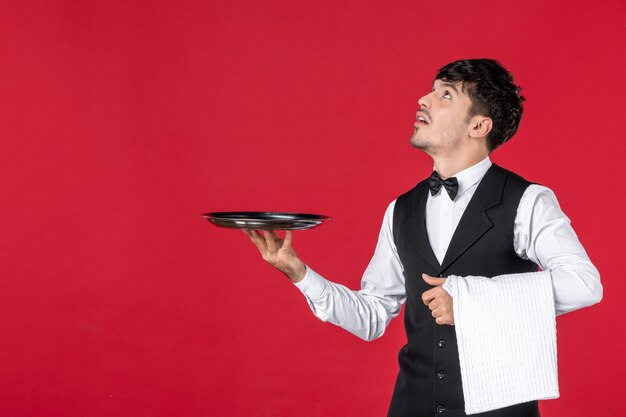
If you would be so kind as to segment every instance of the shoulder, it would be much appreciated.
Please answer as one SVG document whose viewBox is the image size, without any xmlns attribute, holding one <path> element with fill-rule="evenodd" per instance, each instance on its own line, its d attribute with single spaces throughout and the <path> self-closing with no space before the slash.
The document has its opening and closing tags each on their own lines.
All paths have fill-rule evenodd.
<svg viewBox="0 0 626 417">
<path fill-rule="evenodd" d="M 423 206 L 424 202 L 428 195 L 428 179 L 421 181 L 414 187 L 401 195 L 396 199 L 393 212 L 394 222 L 400 221 L 401 222 L 407 218 L 412 217 L 412 213 L 415 213 L 419 208 Z"/>
<path fill-rule="evenodd" d="M 555 194 L 551 189 L 545 186 L 537 184 L 531 184 L 524 193 L 518 207 L 517 216 L 517 222 L 530 225 L 539 222 L 543 224 L 546 222 L 556 222 L 571 223 L 570 219 L 562 210 Z"/>
<path fill-rule="evenodd" d="M 399 201 L 402 202 L 402 201 L 412 197 L 413 196 L 417 195 L 421 192 L 423 192 L 425 188 L 428 188 L 428 178 L 421 181 L 416 185 L 412 188 L 399 196 L 398 197 L 395 201 Z"/>
<path fill-rule="evenodd" d="M 387 207 L 384 214 L 384 219 L 386 222 L 391 220 L 393 217 L 393 213 L 394 213 L 397 200 L 398 199 L 391 201 Z"/>
<path fill-rule="evenodd" d="M 550 207 L 554 207 L 558 208 L 559 204 L 555 194 L 551 189 L 543 185 L 533 183 L 529 185 L 524 194 L 522 198 L 521 204 L 525 204 L 533 207 L 537 206 Z"/>
<path fill-rule="evenodd" d="M 507 187 L 513 189 L 522 194 L 519 205 L 521 207 L 532 209 L 538 206 L 546 208 L 550 207 L 559 208 L 559 205 L 555 194 L 549 187 L 529 180 L 514 172 L 494 164 L 500 175 L 505 175 L 507 178 Z"/>
<path fill-rule="evenodd" d="M 495 174 L 501 176 L 506 177 L 507 185 L 525 189 L 532 184 L 534 184 L 533 182 L 528 180 L 520 175 L 514 172 L 495 164 L 491 164 Z"/>
</svg>

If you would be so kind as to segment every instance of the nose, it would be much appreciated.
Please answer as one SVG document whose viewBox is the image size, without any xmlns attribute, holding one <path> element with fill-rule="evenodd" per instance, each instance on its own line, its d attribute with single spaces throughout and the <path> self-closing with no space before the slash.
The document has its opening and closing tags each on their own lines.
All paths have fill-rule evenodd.
<svg viewBox="0 0 626 417">
<path fill-rule="evenodd" d="M 422 96 L 418 101 L 419 108 L 429 108 L 430 100 L 429 96 L 431 95 L 429 94 Z"/>
</svg>

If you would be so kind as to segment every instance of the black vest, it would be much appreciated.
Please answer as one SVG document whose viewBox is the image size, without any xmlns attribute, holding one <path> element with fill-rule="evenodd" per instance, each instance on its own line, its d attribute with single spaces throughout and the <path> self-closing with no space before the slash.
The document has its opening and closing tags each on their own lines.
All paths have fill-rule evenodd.
<svg viewBox="0 0 626 417">
<path fill-rule="evenodd" d="M 399 372 L 389 411 L 388 417 L 430 417 L 435 416 L 452 417 L 465 416 L 459 360 L 454 326 L 436 324 L 431 312 L 421 299 L 421 294 L 431 288 L 421 277 L 422 272 L 432 276 L 471 275 L 490 277 L 504 274 L 538 271 L 537 265 L 530 261 L 521 259 L 514 251 L 514 222 L 521 197 L 530 183 L 517 175 L 496 165 L 492 164 L 475 191 L 454 233 L 442 265 L 438 262 L 429 243 L 426 227 L 426 203 L 429 191 L 428 180 L 422 181 L 414 188 L 397 199 L 393 220 L 393 236 L 404 271 L 406 290 L 405 328 L 408 342 L 399 352 Z M 505 417 L 527 417 L 539 415 L 537 402 L 533 401 L 480 414 L 474 416 Z"/>
</svg>

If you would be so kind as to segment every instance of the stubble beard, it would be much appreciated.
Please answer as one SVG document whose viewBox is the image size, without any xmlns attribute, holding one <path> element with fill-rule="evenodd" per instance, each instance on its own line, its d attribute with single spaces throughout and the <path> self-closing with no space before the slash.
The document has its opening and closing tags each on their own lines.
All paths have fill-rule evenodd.
<svg viewBox="0 0 626 417">
<path fill-rule="evenodd" d="M 415 128 L 414 132 L 410 139 L 410 142 L 413 147 L 421 150 L 426 152 L 429 148 L 429 146 L 426 140 L 422 137 L 420 137 L 418 128 Z"/>
</svg>

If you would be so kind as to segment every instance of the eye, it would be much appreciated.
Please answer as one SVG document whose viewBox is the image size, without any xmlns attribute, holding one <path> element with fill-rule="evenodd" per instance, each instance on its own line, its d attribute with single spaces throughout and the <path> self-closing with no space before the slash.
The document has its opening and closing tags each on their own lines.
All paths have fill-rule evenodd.
<svg viewBox="0 0 626 417">
<path fill-rule="evenodd" d="M 451 99 L 451 96 L 448 90 L 445 90 L 443 96 L 443 97 L 447 99 Z"/>
</svg>

